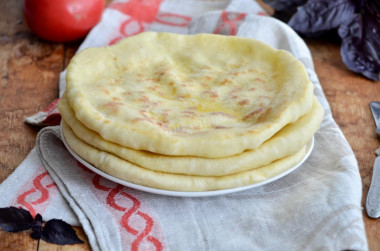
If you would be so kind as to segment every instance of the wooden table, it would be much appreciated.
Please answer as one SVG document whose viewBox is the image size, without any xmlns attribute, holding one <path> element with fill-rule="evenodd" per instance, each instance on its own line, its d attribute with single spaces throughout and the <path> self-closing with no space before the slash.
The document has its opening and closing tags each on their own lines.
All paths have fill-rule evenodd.
<svg viewBox="0 0 380 251">
<path fill-rule="evenodd" d="M 58 75 L 67 65 L 77 48 L 80 42 L 65 44 L 50 43 L 40 40 L 30 33 L 22 17 L 22 0 L 0 1 L 0 36 L 0 68 L 1 72 L 0 91 L 0 182 L 6 179 L 28 154 L 35 144 L 35 138 L 39 128 L 35 128 L 24 123 L 24 118 L 43 109 L 58 96 Z M 339 44 L 321 40 L 306 40 L 314 59 L 315 67 L 326 96 L 330 104 L 335 119 L 354 150 L 358 162 L 363 184 L 363 195 L 362 204 L 364 209 L 365 199 L 371 179 L 373 162 L 375 157 L 374 150 L 380 145 L 380 141 L 375 132 L 375 127 L 369 107 L 369 101 L 380 100 L 380 83 L 370 81 L 347 70 L 341 60 Z M 38 242 L 31 239 L 26 232 L 16 234 L 0 231 L 0 250 L 35 250 Z M 363 210 L 365 224 L 370 250 L 380 250 L 380 220 L 375 220 L 368 218 Z M 71 246 L 58 246 L 41 241 L 40 250 L 90 250 L 88 244 Z M 86 238 L 81 228 L 75 228 L 82 239 Z"/>
</svg>

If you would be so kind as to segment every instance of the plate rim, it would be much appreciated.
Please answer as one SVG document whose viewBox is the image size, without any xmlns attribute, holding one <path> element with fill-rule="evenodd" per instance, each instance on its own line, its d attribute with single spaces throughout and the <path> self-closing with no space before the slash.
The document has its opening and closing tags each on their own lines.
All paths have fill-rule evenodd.
<svg viewBox="0 0 380 251">
<path fill-rule="evenodd" d="M 87 168 L 99 175 L 109 180 L 124 186 L 148 193 L 161 195 L 175 197 L 207 197 L 223 195 L 247 190 L 262 186 L 277 180 L 287 175 L 295 170 L 303 164 L 307 160 L 311 153 L 314 147 L 314 135 L 307 145 L 307 151 L 305 155 L 300 162 L 281 173 L 261 182 L 256 183 L 237 187 L 224 189 L 216 190 L 193 192 L 178 191 L 159 189 L 140 185 L 117 178 L 102 171 L 86 161 L 72 150 L 66 141 L 62 128 L 62 125 L 60 125 L 60 132 L 62 141 L 65 147 L 73 157 Z"/>
</svg>

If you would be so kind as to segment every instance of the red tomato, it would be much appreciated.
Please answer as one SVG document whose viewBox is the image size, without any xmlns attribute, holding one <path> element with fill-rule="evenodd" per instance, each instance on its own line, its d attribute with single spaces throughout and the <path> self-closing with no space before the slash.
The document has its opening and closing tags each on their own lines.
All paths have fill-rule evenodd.
<svg viewBox="0 0 380 251">
<path fill-rule="evenodd" d="M 89 32 L 91 28 L 99 22 L 104 8 L 104 0 L 25 0 L 23 9 L 24 17 L 30 29 L 41 38 L 55 42 L 64 42 L 73 41 L 84 37 Z"/>
</svg>

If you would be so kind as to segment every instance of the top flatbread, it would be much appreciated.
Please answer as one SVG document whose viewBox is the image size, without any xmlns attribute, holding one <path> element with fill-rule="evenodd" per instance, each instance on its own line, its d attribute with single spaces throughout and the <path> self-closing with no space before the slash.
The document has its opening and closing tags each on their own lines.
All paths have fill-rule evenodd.
<svg viewBox="0 0 380 251">
<path fill-rule="evenodd" d="M 275 49 L 261 42 L 250 39 L 207 34 L 187 35 L 147 32 L 126 39 L 113 46 L 85 49 L 73 58 L 67 69 L 67 99 L 77 119 L 90 129 L 96 131 L 106 140 L 134 149 L 175 156 L 194 156 L 216 158 L 234 155 L 249 149 L 255 149 L 286 125 L 293 122 L 310 110 L 313 102 L 313 87 L 301 62 L 285 51 Z"/>
</svg>

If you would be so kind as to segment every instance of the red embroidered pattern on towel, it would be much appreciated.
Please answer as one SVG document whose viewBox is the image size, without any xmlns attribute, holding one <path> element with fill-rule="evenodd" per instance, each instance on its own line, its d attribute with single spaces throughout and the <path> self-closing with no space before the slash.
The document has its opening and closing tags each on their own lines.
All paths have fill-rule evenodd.
<svg viewBox="0 0 380 251">
<path fill-rule="evenodd" d="M 109 8 L 117 10 L 122 13 L 128 16 L 127 19 L 122 22 L 119 27 L 119 36 L 110 40 L 109 45 L 116 44 L 120 39 L 135 35 L 142 32 L 146 29 L 146 26 L 155 22 L 165 25 L 179 27 L 184 27 L 188 26 L 192 18 L 188 16 L 180 15 L 182 14 L 173 13 L 159 12 L 160 7 L 163 0 L 147 0 L 145 1 L 131 0 L 127 2 L 117 2 L 110 4 Z"/>
<path fill-rule="evenodd" d="M 109 4 L 109 8 L 117 10 L 126 15 L 129 16 L 126 20 L 121 23 L 119 27 L 120 36 L 110 40 L 109 44 L 111 45 L 115 43 L 121 39 L 130 36 L 135 35 L 144 31 L 145 29 L 145 25 L 150 24 L 154 21 L 159 10 L 159 8 L 163 0 L 147 0 L 143 1 L 135 0 L 131 0 L 127 2 L 117 2 Z"/>
<path fill-rule="evenodd" d="M 45 168 L 41 166 L 36 173 L 36 175 L 31 179 L 32 181 L 25 184 L 22 188 L 18 194 L 17 199 L 16 197 L 17 204 L 26 209 L 30 212 L 33 217 L 38 213 L 42 214 L 48 205 L 51 198 L 57 191 L 56 185 Z"/>
<path fill-rule="evenodd" d="M 142 202 L 128 191 L 130 189 L 105 179 L 88 169 L 78 162 L 78 166 L 83 170 L 85 170 L 86 180 L 90 180 L 92 184 L 91 189 L 100 202 L 100 203 L 105 204 L 107 208 L 111 213 L 115 220 L 121 224 L 121 235 L 124 245 L 131 246 L 131 250 L 150 250 L 153 248 L 156 250 L 163 250 L 164 248 L 163 240 L 164 238 L 161 230 L 158 224 L 151 215 L 146 212 L 147 210 Z"/>
<path fill-rule="evenodd" d="M 214 34 L 232 35 L 236 35 L 238 28 L 239 25 L 243 22 L 245 17 L 248 13 L 240 13 L 223 11 L 217 25 L 217 27 L 214 32 Z"/>
</svg>

